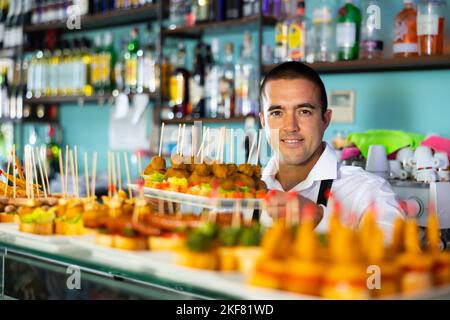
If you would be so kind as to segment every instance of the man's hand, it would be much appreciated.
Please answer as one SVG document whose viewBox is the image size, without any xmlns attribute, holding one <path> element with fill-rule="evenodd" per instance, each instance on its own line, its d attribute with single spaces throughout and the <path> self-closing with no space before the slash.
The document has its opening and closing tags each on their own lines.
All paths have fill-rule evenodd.
<svg viewBox="0 0 450 320">
<path fill-rule="evenodd" d="M 298 210 L 291 210 L 295 213 L 302 214 L 302 210 L 309 207 L 315 208 L 315 212 L 314 216 L 315 226 L 319 224 L 323 217 L 324 212 L 322 207 L 318 205 L 309 199 L 304 197 L 297 193 L 287 192 L 283 192 L 275 190 L 271 190 L 268 194 L 266 198 L 266 202 L 268 214 L 273 218 L 280 217 L 285 217 L 288 206 L 293 203 L 297 203 L 299 207 Z M 299 217 L 293 217 L 295 220 L 300 221 L 302 217 L 298 216 Z M 297 197 L 294 199 L 291 197 Z M 292 201 L 297 200 L 299 201 Z"/>
</svg>

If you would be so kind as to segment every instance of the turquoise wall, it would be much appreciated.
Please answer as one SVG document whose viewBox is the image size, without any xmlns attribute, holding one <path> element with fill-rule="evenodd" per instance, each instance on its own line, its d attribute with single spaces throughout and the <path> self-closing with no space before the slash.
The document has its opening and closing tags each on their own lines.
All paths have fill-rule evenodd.
<svg viewBox="0 0 450 320">
<path fill-rule="evenodd" d="M 428 71 L 323 75 L 323 79 L 328 90 L 356 90 L 356 107 L 355 122 L 351 124 L 332 124 L 326 134 L 326 139 L 330 139 L 335 130 L 348 132 L 363 131 L 376 128 L 398 129 L 426 134 L 431 132 L 450 137 L 450 70 Z M 78 145 L 80 151 L 97 151 L 105 156 L 108 149 L 108 134 L 109 108 L 92 105 L 81 107 L 74 105 L 63 105 L 60 109 L 60 119 L 64 136 L 64 144 Z M 391 45 L 393 17 L 400 10 L 402 1 L 383 0 L 382 21 L 386 47 L 387 57 L 393 49 Z M 230 28 L 226 30 L 213 30 L 208 32 L 205 37 L 206 42 L 213 37 L 219 37 L 221 42 L 221 49 L 228 40 L 235 43 L 235 54 L 237 58 L 242 40 L 243 28 Z M 115 45 L 119 46 L 121 36 L 128 34 L 129 28 L 113 29 Z M 273 45 L 273 29 L 266 27 L 264 34 L 264 43 Z M 315 1 L 308 0 L 306 5 L 309 13 Z M 447 17 L 446 34 L 450 35 L 450 19 Z M 255 43 L 257 35 L 254 28 L 249 26 Z M 176 40 L 171 40 L 167 45 L 173 48 L 177 45 Z M 188 54 L 192 53 L 193 40 L 188 45 Z M 88 32 L 87 36 L 93 36 L 96 32 Z M 239 128 L 240 124 L 232 124 L 233 128 Z M 106 162 L 100 164 L 101 168 L 105 168 Z"/>
</svg>

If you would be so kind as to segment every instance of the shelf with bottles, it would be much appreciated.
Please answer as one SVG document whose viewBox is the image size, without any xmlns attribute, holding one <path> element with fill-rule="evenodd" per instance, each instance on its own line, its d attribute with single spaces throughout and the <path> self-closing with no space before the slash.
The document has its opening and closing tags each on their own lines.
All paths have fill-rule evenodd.
<svg viewBox="0 0 450 320">
<path fill-rule="evenodd" d="M 316 62 L 309 65 L 318 72 L 322 74 L 349 73 L 380 72 L 409 71 L 450 69 L 450 54 L 446 54 L 442 55 L 417 57 L 395 58 L 358 60 L 329 62 Z M 277 65 L 276 64 L 263 66 L 262 72 L 266 74 Z"/>
<path fill-rule="evenodd" d="M 101 11 L 97 10 L 93 12 L 93 8 L 83 9 L 82 8 L 79 16 L 80 28 L 77 28 L 75 19 L 68 21 L 69 17 L 63 18 L 59 21 L 29 24 L 24 27 L 24 31 L 28 33 L 40 32 L 52 29 L 58 29 L 63 32 L 77 31 L 81 30 L 83 31 L 102 28 L 125 25 L 142 22 L 147 22 L 151 19 L 156 19 L 158 15 L 158 5 L 155 1 L 138 6 L 140 1 L 135 1 L 138 4 L 134 7 L 113 9 Z M 100 2 L 98 1 L 91 1 L 91 7 L 94 2 Z M 125 1 L 121 1 L 124 3 L 129 3 L 133 2 Z M 39 21 L 39 18 L 34 18 L 34 21 Z M 33 13 L 31 18 L 33 21 Z"/>
<path fill-rule="evenodd" d="M 25 98 L 24 102 L 30 104 L 52 104 L 73 103 L 77 103 L 82 105 L 86 103 L 96 103 L 100 105 L 112 103 L 117 97 L 119 93 L 114 91 L 112 94 L 97 95 L 87 96 L 76 95 L 66 96 L 45 96 L 41 97 Z M 154 101 L 158 98 L 157 93 L 143 93 L 149 96 L 149 100 Z M 131 101 L 136 94 L 128 94 L 128 96 Z"/>
<path fill-rule="evenodd" d="M 201 37 L 204 31 L 207 30 L 225 28 L 244 25 L 249 24 L 259 23 L 260 19 L 260 15 L 253 15 L 255 16 L 245 17 L 235 19 L 220 21 L 205 22 L 196 24 L 191 26 L 183 26 L 171 29 L 163 29 L 162 35 L 166 36 L 187 38 L 190 37 L 196 38 Z M 262 16 L 261 21 L 263 25 L 275 25 L 277 21 L 277 18 L 272 16 Z"/>
<path fill-rule="evenodd" d="M 203 123 L 243 123 L 249 117 L 233 117 L 231 118 L 193 118 L 171 119 L 161 119 L 161 121 L 167 124 L 191 124 L 195 122 L 195 121 L 199 121 Z"/>
</svg>

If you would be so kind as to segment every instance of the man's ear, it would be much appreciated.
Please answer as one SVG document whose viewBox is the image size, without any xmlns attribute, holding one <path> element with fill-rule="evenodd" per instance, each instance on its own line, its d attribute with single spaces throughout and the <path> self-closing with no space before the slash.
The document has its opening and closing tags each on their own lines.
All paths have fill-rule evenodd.
<svg viewBox="0 0 450 320">
<path fill-rule="evenodd" d="M 324 130 L 327 129 L 331 121 L 332 117 L 332 111 L 331 109 L 327 109 L 323 115 L 324 126 Z"/>
<path fill-rule="evenodd" d="M 260 120 L 261 124 L 261 126 L 264 130 L 265 126 L 264 113 L 262 112 L 260 112 L 259 115 Z"/>
</svg>

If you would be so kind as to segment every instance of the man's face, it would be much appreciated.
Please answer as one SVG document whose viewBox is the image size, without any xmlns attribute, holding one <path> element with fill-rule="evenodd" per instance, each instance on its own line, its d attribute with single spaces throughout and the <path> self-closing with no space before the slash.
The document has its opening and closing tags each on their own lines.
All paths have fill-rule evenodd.
<svg viewBox="0 0 450 320">
<path fill-rule="evenodd" d="M 331 110 L 327 110 L 322 117 L 320 99 L 320 90 L 313 82 L 303 79 L 280 79 L 267 82 L 263 94 L 263 113 L 260 113 L 260 119 L 272 148 L 275 150 L 278 143 L 279 150 L 280 162 L 284 164 L 295 165 L 305 164 L 321 145 L 324 132 L 330 123 L 331 117 Z M 274 128 L 279 130 L 279 141 L 272 141 L 271 132 Z"/>
</svg>

